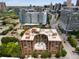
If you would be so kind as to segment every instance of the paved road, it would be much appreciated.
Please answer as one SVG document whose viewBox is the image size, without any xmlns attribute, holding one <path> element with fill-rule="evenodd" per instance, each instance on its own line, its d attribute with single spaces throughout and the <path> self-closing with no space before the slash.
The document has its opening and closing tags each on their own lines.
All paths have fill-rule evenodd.
<svg viewBox="0 0 79 59">
<path fill-rule="evenodd" d="M 51 28 L 55 29 L 57 24 L 56 23 L 55 15 L 52 14 L 52 17 L 50 21 Z"/>
</svg>

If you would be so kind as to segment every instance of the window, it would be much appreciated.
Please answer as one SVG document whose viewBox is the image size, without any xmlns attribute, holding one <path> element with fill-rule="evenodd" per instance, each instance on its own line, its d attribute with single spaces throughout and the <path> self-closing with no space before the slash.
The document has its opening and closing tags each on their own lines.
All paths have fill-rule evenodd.
<svg viewBox="0 0 79 59">
<path fill-rule="evenodd" d="M 25 41 L 24 44 L 25 49 L 26 48 L 30 48 L 30 42 L 29 41 Z"/>
</svg>

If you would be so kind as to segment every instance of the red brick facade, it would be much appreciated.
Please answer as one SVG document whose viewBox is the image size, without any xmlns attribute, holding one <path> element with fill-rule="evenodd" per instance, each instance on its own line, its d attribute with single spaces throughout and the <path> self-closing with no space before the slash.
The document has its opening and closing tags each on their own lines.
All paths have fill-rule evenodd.
<svg viewBox="0 0 79 59">
<path fill-rule="evenodd" d="M 34 51 L 33 47 L 34 48 L 35 41 L 21 41 L 20 42 L 22 52 L 22 56 L 23 54 L 24 56 L 32 53 L 32 51 Z M 54 54 L 57 53 L 58 49 L 59 51 L 61 47 L 61 43 L 63 42 L 57 41 L 50 41 L 45 45 L 47 45 L 47 49 L 46 50 Z M 25 45 L 27 42 L 29 43 L 27 45 L 29 46 L 25 47 Z M 38 52 L 40 52 L 39 50 Z"/>
</svg>

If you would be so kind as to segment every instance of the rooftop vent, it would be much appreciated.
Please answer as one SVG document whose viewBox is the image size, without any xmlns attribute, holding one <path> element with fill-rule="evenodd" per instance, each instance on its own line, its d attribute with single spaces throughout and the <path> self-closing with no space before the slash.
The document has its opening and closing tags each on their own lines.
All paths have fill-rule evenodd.
<svg viewBox="0 0 79 59">
<path fill-rule="evenodd" d="M 53 33 L 52 36 L 57 36 L 57 33 Z"/>
</svg>

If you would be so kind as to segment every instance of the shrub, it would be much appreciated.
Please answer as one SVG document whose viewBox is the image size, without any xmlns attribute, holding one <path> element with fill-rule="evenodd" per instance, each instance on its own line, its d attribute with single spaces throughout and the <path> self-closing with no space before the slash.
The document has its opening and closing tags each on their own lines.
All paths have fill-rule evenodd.
<svg viewBox="0 0 79 59">
<path fill-rule="evenodd" d="M 41 57 L 44 58 L 48 58 L 49 57 L 50 58 L 51 57 L 51 53 L 47 51 L 45 51 L 41 53 Z"/>
<path fill-rule="evenodd" d="M 1 40 L 2 43 L 6 43 L 6 44 L 10 42 L 17 42 L 19 40 L 17 38 L 13 37 L 3 37 Z"/>
<path fill-rule="evenodd" d="M 79 34 L 75 37 L 79 39 Z"/>
<path fill-rule="evenodd" d="M 38 56 L 38 55 L 34 50 L 31 55 L 33 56 L 31 57 L 37 58 Z"/>
<path fill-rule="evenodd" d="M 25 31 L 22 31 L 20 35 L 20 36 L 24 36 L 23 35 Z"/>
<path fill-rule="evenodd" d="M 79 47 L 76 47 L 76 51 L 79 51 Z"/>
<path fill-rule="evenodd" d="M 65 57 L 67 53 L 66 50 L 62 49 L 61 54 L 62 57 Z"/>
<path fill-rule="evenodd" d="M 73 39 L 70 41 L 70 44 L 73 46 L 71 47 L 76 47 L 77 45 L 77 40 Z"/>
<path fill-rule="evenodd" d="M 56 58 L 60 58 L 61 56 L 60 52 L 61 51 L 57 52 L 55 56 Z"/>
<path fill-rule="evenodd" d="M 65 57 L 67 53 L 65 49 L 64 51 L 63 47 L 60 52 L 59 50 L 55 56 L 56 58 Z"/>
<path fill-rule="evenodd" d="M 51 15 L 47 14 L 47 21 L 49 25 L 50 23 L 50 21 L 52 17 Z"/>
<path fill-rule="evenodd" d="M 79 34 L 79 30 L 77 31 L 76 32 L 75 30 L 70 33 L 73 35 L 78 35 Z"/>
</svg>

